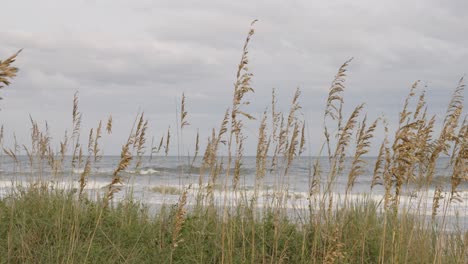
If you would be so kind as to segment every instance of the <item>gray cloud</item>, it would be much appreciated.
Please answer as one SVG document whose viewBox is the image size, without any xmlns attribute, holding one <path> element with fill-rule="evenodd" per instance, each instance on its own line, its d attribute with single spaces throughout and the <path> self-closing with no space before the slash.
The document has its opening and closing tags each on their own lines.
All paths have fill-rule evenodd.
<svg viewBox="0 0 468 264">
<path fill-rule="evenodd" d="M 232 88 L 243 42 L 251 20 L 259 19 L 250 49 L 250 69 L 255 73 L 253 84 L 257 92 L 248 98 L 253 102 L 247 109 L 258 116 L 270 103 L 271 88 L 276 88 L 280 99 L 279 106 L 285 112 L 296 86 L 303 90 L 301 101 L 313 135 L 312 148 L 320 144 L 321 118 L 328 87 L 338 68 L 345 60 L 355 57 L 349 69 L 345 99 L 347 110 L 364 101 L 371 117 L 384 113 L 392 120 L 396 117 L 409 88 L 414 81 L 420 79 L 426 84 L 429 103 L 434 114 L 443 115 L 451 93 L 459 78 L 468 70 L 468 20 L 464 12 L 468 7 L 467 1 L 343 1 L 128 1 L 46 1 L 11 1 L 5 4 L 4 21 L 0 34 L 0 56 L 5 57 L 20 48 L 24 50 L 17 62 L 21 72 L 14 84 L 2 92 L 6 99 L 1 102 L 0 118 L 7 128 L 26 140 L 29 113 L 41 120 L 48 120 L 57 136 L 70 126 L 71 99 L 75 90 L 80 92 L 81 108 L 85 117 L 85 128 L 89 128 L 112 113 L 117 121 L 118 133 L 108 142 L 108 152 L 116 153 L 137 111 L 145 111 L 150 119 L 152 132 L 156 136 L 161 135 L 168 125 L 175 126 L 175 108 L 182 92 L 186 92 L 191 126 L 187 130 L 187 143 L 198 127 L 206 136 L 212 127 L 218 127 L 224 111 L 231 103 Z M 251 140 L 255 139 L 257 122 L 247 126 Z M 246 150 L 253 153 L 253 147 Z"/>
</svg>

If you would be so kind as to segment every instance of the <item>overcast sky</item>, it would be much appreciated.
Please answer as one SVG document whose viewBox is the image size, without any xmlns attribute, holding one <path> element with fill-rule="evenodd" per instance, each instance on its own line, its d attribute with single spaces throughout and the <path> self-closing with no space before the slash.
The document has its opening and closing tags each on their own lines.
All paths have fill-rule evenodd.
<svg viewBox="0 0 468 264">
<path fill-rule="evenodd" d="M 115 125 L 113 137 L 105 139 L 105 154 L 116 154 L 126 139 L 135 115 L 144 110 L 150 122 L 150 134 L 159 138 L 169 125 L 175 126 L 175 110 L 182 93 L 186 94 L 190 126 L 185 130 L 184 152 L 192 148 L 196 130 L 200 129 L 203 140 L 207 138 L 212 127 L 218 127 L 224 111 L 231 103 L 236 68 L 240 58 L 242 46 L 251 21 L 258 18 L 250 48 L 250 68 L 254 75 L 252 85 L 256 93 L 249 97 L 253 104 L 247 110 L 258 117 L 269 104 L 272 87 L 278 89 L 281 109 L 286 111 L 295 89 L 299 87 L 302 91 L 301 104 L 310 129 L 311 140 L 309 150 L 312 155 L 317 154 L 322 132 L 321 123 L 328 88 L 339 66 L 349 58 L 354 57 L 349 69 L 345 95 L 346 111 L 364 101 L 370 117 L 375 117 L 383 113 L 394 123 L 409 88 L 414 81 L 421 80 L 426 87 L 431 114 L 443 115 L 449 98 L 458 81 L 468 70 L 468 0 L 436 1 L 432 0 L 352 1 L 274 1 L 206 1 L 81 0 L 69 1 L 49 0 L 34 0 L 2 1 L 0 37 L 0 58 L 5 58 L 23 48 L 16 64 L 21 70 L 14 83 L 2 91 L 0 118 L 10 136 L 15 132 L 22 143 L 29 142 L 29 113 L 40 122 L 47 120 L 55 139 L 59 140 L 66 129 L 70 130 L 73 93 L 79 91 L 81 111 L 83 115 L 83 131 L 96 126 L 99 119 L 105 120 L 112 113 Z M 248 124 L 246 133 L 251 143 L 255 141 L 258 122 Z M 247 144 L 247 155 L 255 152 L 254 144 Z"/>
</svg>

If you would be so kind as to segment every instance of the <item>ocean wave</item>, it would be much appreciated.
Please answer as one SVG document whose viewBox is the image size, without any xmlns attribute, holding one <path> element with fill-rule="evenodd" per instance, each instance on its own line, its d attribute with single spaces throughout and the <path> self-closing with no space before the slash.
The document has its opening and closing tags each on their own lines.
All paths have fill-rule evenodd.
<svg viewBox="0 0 468 264">
<path fill-rule="evenodd" d="M 91 173 L 94 174 L 112 174 L 114 171 L 114 169 L 112 168 L 91 168 Z M 82 174 L 84 172 L 84 168 L 75 168 L 71 170 L 74 174 Z"/>
<path fill-rule="evenodd" d="M 160 173 L 160 171 L 153 169 L 148 169 L 146 170 L 141 170 L 140 173 L 142 175 L 152 174 L 156 174 Z"/>
</svg>

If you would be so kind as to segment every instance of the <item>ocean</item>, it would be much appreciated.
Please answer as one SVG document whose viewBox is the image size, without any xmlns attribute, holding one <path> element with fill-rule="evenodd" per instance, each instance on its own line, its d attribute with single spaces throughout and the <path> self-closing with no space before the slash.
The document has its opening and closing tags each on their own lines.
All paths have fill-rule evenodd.
<svg viewBox="0 0 468 264">
<path fill-rule="evenodd" d="M 155 208 L 164 204 L 176 204 L 182 192 L 187 188 L 189 195 L 189 205 L 195 203 L 195 198 L 200 186 L 205 187 L 208 181 L 208 173 L 200 177 L 201 158 L 193 160 L 189 157 L 176 157 L 155 156 L 151 157 L 142 157 L 142 164 L 136 169 L 134 163 L 119 174 L 123 180 L 122 188 L 113 199 L 123 199 L 131 193 L 134 199 Z M 438 218 L 446 214 L 447 229 L 459 228 L 468 231 L 468 182 L 462 182 L 457 188 L 460 201 L 449 202 L 451 187 L 450 177 L 451 173 L 450 160 L 442 157 L 437 163 L 434 181 L 420 192 L 416 183 L 409 183 L 404 187 L 400 202 L 401 206 L 427 219 L 431 219 L 434 191 L 437 185 L 441 186 L 443 198 L 440 202 Z M 297 157 L 284 177 L 284 169 L 270 170 L 271 158 L 267 161 L 267 172 L 260 185 L 258 192 L 257 206 L 262 207 L 269 203 L 276 190 L 283 190 L 287 198 L 284 206 L 294 214 L 307 213 L 311 202 L 309 192 L 313 165 L 317 160 L 321 170 L 320 185 L 324 188 L 329 170 L 329 160 L 325 157 Z M 79 180 L 84 164 L 79 168 L 72 168 L 70 156 L 65 158 L 61 170 L 53 171 L 46 161 L 31 163 L 27 156 L 18 156 L 16 162 L 8 156 L 3 155 L 0 160 L 0 195 L 6 196 L 13 190 L 41 180 L 48 183 L 49 188 L 64 188 L 79 189 Z M 93 162 L 85 191 L 91 197 L 104 192 L 111 181 L 113 173 L 119 162 L 121 156 L 104 156 L 97 162 Z M 363 175 L 358 176 L 352 190 L 348 195 L 347 199 L 372 199 L 381 204 L 384 194 L 383 185 L 378 185 L 371 189 L 373 170 L 376 161 L 376 157 L 367 157 Z M 256 157 L 243 157 L 238 189 L 248 195 L 253 195 L 255 187 Z M 214 201 L 220 203 L 225 199 L 233 200 L 236 195 L 232 190 L 232 179 L 225 179 L 225 171 L 221 171 L 214 186 Z M 349 168 L 353 159 L 346 159 L 344 163 L 345 169 L 337 177 L 332 190 L 338 204 L 345 197 Z M 229 188 L 223 188 L 226 181 Z M 225 165 L 228 157 L 223 157 Z"/>
</svg>

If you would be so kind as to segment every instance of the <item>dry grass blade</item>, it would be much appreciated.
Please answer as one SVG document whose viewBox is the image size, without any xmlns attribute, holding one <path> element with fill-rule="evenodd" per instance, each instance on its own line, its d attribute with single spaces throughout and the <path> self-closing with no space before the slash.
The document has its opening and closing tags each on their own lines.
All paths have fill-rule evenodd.
<svg viewBox="0 0 468 264">
<path fill-rule="evenodd" d="M 320 183 L 322 171 L 319 160 L 317 158 L 312 166 L 312 170 L 311 172 L 312 174 L 310 178 L 309 176 L 309 200 L 311 200 L 311 197 L 320 192 Z M 312 210 L 312 206 L 310 206 L 309 210 Z"/>
<path fill-rule="evenodd" d="M 31 152 L 35 154 L 36 154 L 37 149 L 38 147 L 38 143 L 40 135 L 40 133 L 37 122 L 34 121 L 31 115 L 30 114 L 31 130 L 31 134 L 32 150 Z"/>
<path fill-rule="evenodd" d="M 305 121 L 303 121 L 301 132 L 301 138 L 299 148 L 299 154 L 297 155 L 301 156 L 305 149 L 305 142 L 306 144 L 305 135 Z"/>
<path fill-rule="evenodd" d="M 186 119 L 188 112 L 186 111 L 185 104 L 185 100 L 186 98 L 183 92 L 182 96 L 181 105 L 181 117 L 180 115 L 181 125 L 180 124 L 181 129 L 182 129 L 189 124 Z"/>
<path fill-rule="evenodd" d="M 142 124 L 140 128 L 140 122 L 139 125 L 140 129 L 137 129 L 137 133 L 140 133 L 135 135 L 135 139 L 134 148 L 136 145 L 137 155 L 137 161 L 135 167 L 136 170 L 138 170 L 142 163 L 142 158 L 145 153 L 146 133 L 147 128 L 148 126 L 148 122 L 147 120 L 143 122 L 143 115 L 142 113 L 140 120 Z"/>
<path fill-rule="evenodd" d="M 18 159 L 15 153 L 16 152 L 11 149 L 9 149 L 3 148 L 5 154 L 6 154 L 16 163 L 18 163 Z"/>
<path fill-rule="evenodd" d="M 297 121 L 296 113 L 300 108 L 301 110 L 301 106 L 300 106 L 298 101 L 301 94 L 301 92 L 299 88 L 297 88 L 294 95 L 288 117 L 288 121 L 287 126 L 291 128 L 292 127 L 294 126 L 295 121 Z"/>
<path fill-rule="evenodd" d="M 168 156 L 169 151 L 170 137 L 170 126 L 167 131 L 166 141 L 165 150 L 165 156 Z"/>
<path fill-rule="evenodd" d="M 379 149 L 378 155 L 376 161 L 374 168 L 372 181 L 371 184 L 371 189 L 372 189 L 377 185 L 382 185 L 382 181 L 383 177 L 381 176 L 383 173 L 382 171 L 383 165 L 385 161 L 384 157 L 385 149 L 385 140 L 383 141 Z"/>
<path fill-rule="evenodd" d="M 90 157 L 89 155 L 86 161 L 84 169 L 80 176 L 80 181 L 79 179 L 80 185 L 79 196 L 81 199 L 85 186 L 86 188 L 87 182 L 87 178 L 89 175 L 91 171 L 91 162 Z"/>
<path fill-rule="evenodd" d="M 241 105 L 247 105 L 250 103 L 247 101 L 243 101 L 244 96 L 248 93 L 254 91 L 250 84 L 253 74 L 249 72 L 249 70 L 247 66 L 249 62 L 248 57 L 248 48 L 251 38 L 254 34 L 254 30 L 252 27 L 249 32 L 245 41 L 242 54 L 240 63 L 239 63 L 236 75 L 236 81 L 234 85 L 234 91 L 232 112 L 231 113 L 232 131 L 238 138 L 242 127 L 242 122 L 236 118 L 238 114 L 242 115 L 250 120 L 254 120 L 255 118 L 249 114 L 245 112 L 240 109 Z M 251 25 L 252 25 L 257 21 L 253 21 Z"/>
<path fill-rule="evenodd" d="M 341 110 L 342 112 L 343 96 L 342 94 L 345 88 L 344 84 L 346 75 L 347 68 L 349 64 L 353 58 L 351 58 L 343 64 L 339 69 L 330 87 L 325 111 L 325 118 L 328 116 L 334 120 L 340 119 L 342 115 Z"/>
<path fill-rule="evenodd" d="M 342 165 L 344 161 L 346 152 L 345 151 L 346 148 L 349 144 L 351 137 L 352 134 L 357 122 L 358 117 L 360 113 L 363 108 L 363 103 L 355 108 L 342 130 L 340 132 L 335 152 L 334 157 L 339 159 L 338 167 L 338 171 L 342 171 Z"/>
<path fill-rule="evenodd" d="M 347 68 L 353 57 L 347 61 L 339 68 L 338 72 L 335 77 L 330 86 L 324 116 L 324 134 L 327 148 L 328 156 L 330 159 L 332 158 L 330 142 L 330 134 L 329 130 L 327 126 L 327 117 L 329 117 L 333 120 L 337 120 L 337 130 L 340 131 L 342 130 L 341 125 L 343 117 L 342 118 L 343 97 L 343 93 L 345 88 L 344 83 L 346 79 L 346 74 Z"/>
<path fill-rule="evenodd" d="M 220 129 L 216 138 L 216 146 L 220 145 L 219 144 L 219 143 L 226 144 L 226 140 L 222 137 L 226 134 L 227 130 L 227 126 L 229 122 L 229 109 L 226 109 L 224 117 L 221 124 Z"/>
<path fill-rule="evenodd" d="M 429 166 L 427 174 L 427 178 L 431 179 L 435 171 L 436 162 L 442 152 L 443 153 L 448 154 L 448 152 L 450 145 L 447 143 L 451 141 L 456 141 L 457 136 L 455 134 L 455 130 L 458 125 L 459 120 L 463 109 L 463 94 L 465 86 L 463 82 L 464 78 L 461 78 L 454 92 L 450 101 L 444 121 L 443 127 L 439 136 L 439 137 L 432 148 L 432 152 L 430 155 Z"/>
<path fill-rule="evenodd" d="M 93 131 L 94 131 L 92 127 L 90 130 L 90 131 L 88 139 L 88 152 L 90 155 L 93 151 L 94 143 Z"/>
<path fill-rule="evenodd" d="M 99 121 L 98 127 L 97 127 L 96 131 L 96 135 L 95 135 L 93 151 L 94 157 L 94 162 L 98 162 L 102 157 L 100 154 L 101 150 L 99 148 L 99 142 L 98 142 L 101 137 L 102 121 Z"/>
<path fill-rule="evenodd" d="M 79 112 L 78 107 L 79 100 L 78 97 L 78 92 L 75 92 L 73 100 L 72 121 L 73 128 L 72 131 L 72 138 L 71 136 L 73 147 L 73 152 L 71 161 L 73 169 L 74 168 L 76 168 L 78 153 L 80 147 L 79 140 L 80 131 L 82 114 Z M 81 163 L 81 160 L 78 162 Z"/>
<path fill-rule="evenodd" d="M 440 205 L 439 204 L 440 199 L 444 198 L 443 197 L 442 192 L 442 190 L 440 186 L 436 186 L 435 190 L 434 191 L 433 203 L 432 208 L 432 221 L 434 221 L 436 216 L 437 216 L 437 211 Z"/>
<path fill-rule="evenodd" d="M 114 178 L 112 182 L 112 184 L 121 183 L 120 178 L 121 177 L 118 177 L 119 172 L 120 172 L 126 169 L 130 163 L 131 159 L 132 161 L 132 156 L 129 149 L 132 144 L 132 140 L 128 140 L 126 144 L 122 147 L 121 156 L 121 160 L 120 158 L 119 164 L 117 168 L 114 172 L 113 174 Z"/>
<path fill-rule="evenodd" d="M 342 242 L 340 242 L 340 234 L 339 229 L 337 226 L 329 236 L 328 240 L 328 246 L 326 254 L 324 260 L 323 264 L 330 264 L 337 263 L 337 262 L 345 257 L 343 250 L 343 246 L 344 246 Z"/>
<path fill-rule="evenodd" d="M 416 109 L 414 113 L 413 118 L 415 120 L 417 119 L 421 111 L 426 104 L 425 101 L 425 91 L 422 91 L 419 98 L 418 103 L 416 107 Z"/>
<path fill-rule="evenodd" d="M 10 85 L 10 80 L 15 77 L 19 69 L 10 65 L 15 62 L 17 55 L 22 51 L 20 50 L 5 60 L 3 61 L 0 60 L 0 83 L 3 83 L 3 85 L 0 85 L 0 89 L 4 87 Z"/>
<path fill-rule="evenodd" d="M 77 167 L 77 163 L 81 163 L 78 161 L 82 160 L 79 158 L 82 157 L 82 148 L 78 141 L 74 146 L 71 162 L 72 164 L 72 168 L 76 168 Z M 79 165 L 78 166 L 79 168 Z"/>
<path fill-rule="evenodd" d="M 400 118 L 399 122 L 400 126 L 404 125 L 405 123 L 409 122 L 408 116 L 409 118 L 411 114 L 412 113 L 408 111 L 409 102 L 414 95 L 416 94 L 415 91 L 417 88 L 420 82 L 418 79 L 416 82 L 414 82 L 410 90 L 410 92 L 406 98 L 405 101 L 402 112 L 400 112 Z M 417 109 L 416 112 L 418 112 Z"/>
<path fill-rule="evenodd" d="M 207 188 L 207 198 L 213 198 L 213 187 L 216 182 L 218 176 L 221 171 L 223 165 L 223 161 L 218 162 L 217 158 L 217 154 L 220 143 L 222 144 L 226 144 L 225 136 L 227 132 L 227 127 L 229 123 L 229 109 L 226 109 L 224 117 L 221 123 L 220 128 L 216 136 L 216 130 L 212 128 L 212 134 L 210 138 L 208 138 L 208 142 L 202 161 L 202 165 L 200 171 L 199 183 L 201 187 L 202 182 L 202 178 L 205 170 L 209 168 L 209 178 Z M 214 200 L 210 200 L 211 203 Z"/>
<path fill-rule="evenodd" d="M 161 136 L 159 143 L 157 147 L 153 147 L 152 150 L 152 154 L 159 153 L 162 147 L 163 147 L 164 141 L 164 136 L 165 135 Z"/>
<path fill-rule="evenodd" d="M 295 156 L 297 155 L 297 147 L 299 143 L 298 139 L 299 135 L 299 123 L 295 122 L 292 133 L 289 145 L 287 152 L 285 156 L 287 161 L 284 174 L 287 175 L 288 171 L 291 166 Z"/>
<path fill-rule="evenodd" d="M 257 182 L 263 178 L 265 176 L 266 172 L 266 159 L 268 151 L 269 144 L 269 140 L 267 139 L 266 130 L 267 112 L 265 111 L 263 115 L 262 122 L 261 120 L 259 131 L 257 148 L 256 163 L 256 180 Z"/>
<path fill-rule="evenodd" d="M 280 122 L 281 113 L 276 112 L 276 105 L 277 103 L 275 89 L 272 89 L 271 113 L 272 129 L 272 137 L 274 142 L 276 142 L 278 141 L 277 136 L 278 131 Z"/>
<path fill-rule="evenodd" d="M 432 177 L 426 177 L 429 166 L 430 167 L 432 146 L 434 146 L 433 136 L 435 120 L 435 115 L 428 121 L 426 119 L 426 111 L 425 109 L 420 121 L 420 125 L 417 132 L 416 145 L 417 147 L 414 154 L 418 163 L 418 170 L 417 168 L 418 175 L 417 180 L 421 187 L 424 184 L 429 186 L 432 182 Z"/>
<path fill-rule="evenodd" d="M 273 140 L 276 144 L 271 163 L 271 171 L 277 169 L 279 161 L 279 157 L 280 153 L 284 153 L 287 148 L 287 143 L 288 145 L 286 134 L 287 136 L 287 129 L 284 129 L 284 117 L 281 113 L 279 116 L 278 122 L 277 120 L 273 125 L 277 127 L 279 131 L 278 135 L 273 137 L 275 138 Z"/>
<path fill-rule="evenodd" d="M 4 135 L 4 127 L 2 124 L 0 131 L 0 145 L 4 144 L 3 143 Z"/>
<path fill-rule="evenodd" d="M 461 130 L 457 139 L 459 145 L 455 160 L 453 167 L 453 171 L 451 177 L 451 192 L 450 201 L 454 200 L 458 201 L 462 201 L 458 194 L 457 188 L 461 183 L 463 181 L 468 181 L 468 125 L 466 125 L 461 128 Z"/>
<path fill-rule="evenodd" d="M 31 152 L 24 144 L 23 147 L 25 151 L 28 158 L 31 169 L 33 166 L 33 157 Z"/>
<path fill-rule="evenodd" d="M 457 86 L 451 98 L 444 121 L 444 127 L 450 124 L 453 124 L 459 117 L 461 113 L 461 109 L 463 109 L 463 105 L 464 99 L 463 95 L 465 86 L 464 82 L 464 78 L 461 78 L 459 81 Z"/>
<path fill-rule="evenodd" d="M 234 164 L 233 183 L 233 189 L 236 190 L 238 190 L 237 189 L 241 174 L 242 161 L 244 149 L 243 147 L 243 143 L 245 139 L 244 137 L 240 137 L 237 142 L 237 145 L 236 150 L 237 148 L 236 154 L 236 158 Z"/>
<path fill-rule="evenodd" d="M 364 173 L 364 168 L 366 161 L 362 159 L 362 156 L 368 153 L 370 149 L 370 140 L 373 136 L 373 134 L 377 126 L 378 119 L 376 120 L 366 129 L 366 121 L 367 117 L 365 117 L 360 128 L 358 133 L 357 144 L 350 171 L 348 175 L 347 192 L 351 191 L 354 185 L 356 178 Z M 383 145 L 380 150 L 383 151 Z"/>
<path fill-rule="evenodd" d="M 65 131 L 64 139 L 63 142 L 60 142 L 60 150 L 61 158 L 61 162 L 62 164 L 65 159 L 66 153 L 67 153 L 68 139 L 68 133 L 69 132 Z"/>
<path fill-rule="evenodd" d="M 120 177 L 119 173 L 127 168 L 128 168 L 133 157 L 131 153 L 131 148 L 134 143 L 135 138 L 133 134 L 134 125 L 125 145 L 122 146 L 121 157 L 119 163 L 117 167 L 114 171 L 112 180 L 110 184 L 108 186 L 108 191 L 105 200 L 104 199 L 106 207 L 107 206 L 109 202 L 113 197 L 114 193 L 118 192 L 121 189 L 117 185 L 122 183 L 121 177 Z"/>
<path fill-rule="evenodd" d="M 112 133 L 112 128 L 113 122 L 112 115 L 110 115 L 107 122 L 106 129 L 107 133 L 110 134 Z"/>
<path fill-rule="evenodd" d="M 461 125 L 461 127 L 459 130 L 458 136 L 456 137 L 454 141 L 455 141 L 453 146 L 451 155 L 450 156 L 450 164 L 452 165 L 454 164 L 457 157 L 456 153 L 458 152 L 461 147 L 461 143 L 463 142 L 463 137 L 468 125 L 468 122 L 467 117 L 466 115 Z"/>
<path fill-rule="evenodd" d="M 115 185 L 119 184 L 123 184 L 120 176 L 119 175 L 120 172 L 124 170 L 129 166 L 132 159 L 132 156 L 130 152 L 131 141 L 130 140 L 122 147 L 121 158 L 118 165 L 118 166 L 114 171 L 112 180 L 108 187 L 108 191 L 106 199 L 106 205 L 113 197 L 114 193 L 115 193 L 121 189 Z"/>
<path fill-rule="evenodd" d="M 213 150 L 215 143 L 215 139 L 209 137 L 208 140 L 204 154 L 202 158 L 202 163 L 200 168 L 199 181 L 199 186 L 202 186 L 203 182 L 203 177 L 206 169 L 210 169 L 211 167 L 210 174 L 210 179 L 211 181 L 212 176 L 212 173 L 215 161 L 215 151 Z M 207 196 L 209 196 L 211 191 L 210 187 L 210 180 L 209 182 L 207 188 Z M 213 130 L 213 134 L 215 133 Z"/>
<path fill-rule="evenodd" d="M 191 167 L 193 167 L 193 165 L 197 158 L 199 154 L 199 132 L 197 128 L 197 132 L 195 146 L 195 151 L 194 156 L 191 163 Z"/>
<path fill-rule="evenodd" d="M 79 145 L 78 147 L 77 145 L 77 150 L 79 146 L 79 148 L 77 157 L 78 167 L 79 168 L 80 168 L 83 160 L 83 149 L 81 145 Z"/>
<path fill-rule="evenodd" d="M 144 120 L 144 113 L 141 113 L 140 117 L 137 116 L 138 124 L 137 122 L 137 127 L 135 133 L 132 137 L 134 138 L 132 139 L 135 144 L 133 145 L 133 149 L 137 148 L 137 143 L 139 140 L 140 135 L 142 128 L 143 130 Z"/>
<path fill-rule="evenodd" d="M 81 121 L 81 113 L 79 112 L 78 105 L 79 103 L 78 92 L 75 92 L 73 102 L 72 118 L 73 124 L 73 131 L 72 138 L 76 138 L 79 133 Z"/>
<path fill-rule="evenodd" d="M 180 239 L 180 232 L 185 221 L 185 217 L 186 211 L 185 207 L 187 202 L 187 197 L 189 186 L 183 193 L 180 198 L 178 203 L 177 210 L 175 217 L 175 221 L 174 230 L 172 234 L 172 247 L 175 248 L 177 247 L 181 240 Z"/>
<path fill-rule="evenodd" d="M 208 138 L 208 142 L 204 154 L 202 161 L 202 165 L 200 170 L 199 181 L 199 186 L 202 186 L 203 182 L 204 171 L 209 168 L 209 177 L 208 182 L 206 188 L 206 197 L 212 200 L 209 202 L 213 202 L 213 188 L 216 182 L 219 171 L 217 169 L 218 165 L 217 164 L 216 155 L 217 149 L 216 151 L 217 140 L 215 136 L 214 128 L 212 132 L 212 137 Z"/>
<path fill-rule="evenodd" d="M 393 146 L 392 147 L 393 152 L 391 173 L 395 179 L 395 195 L 396 201 L 398 204 L 398 198 L 400 197 L 401 191 L 403 184 L 414 178 L 414 166 L 418 161 L 415 154 L 417 150 L 417 133 L 420 122 L 416 121 L 407 124 L 400 128 L 396 133 Z"/>
</svg>

